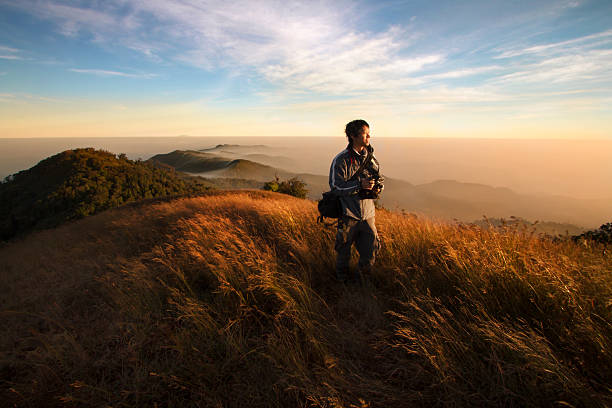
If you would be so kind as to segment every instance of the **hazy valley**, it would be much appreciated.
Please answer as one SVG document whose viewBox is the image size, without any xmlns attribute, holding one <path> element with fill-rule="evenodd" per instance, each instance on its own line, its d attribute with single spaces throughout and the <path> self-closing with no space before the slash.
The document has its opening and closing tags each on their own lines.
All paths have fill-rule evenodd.
<svg viewBox="0 0 612 408">
<path fill-rule="evenodd" d="M 559 225 L 558 233 L 575 231 L 581 228 L 594 228 L 607 221 L 610 215 L 608 200 L 581 200 L 560 196 L 519 194 L 507 188 L 500 188 L 474 183 L 465 183 L 454 180 L 440 180 L 429 183 L 415 185 L 400 179 L 385 177 L 385 190 L 380 200 L 380 204 L 390 209 L 415 213 L 450 220 L 455 219 L 464 222 L 472 222 L 486 217 L 499 218 L 519 217 L 531 221 L 548 221 L 566 225 Z M 255 181 L 248 187 L 258 187 L 257 182 L 262 183 L 278 177 L 282 179 L 297 177 L 305 182 L 309 191 L 308 198 L 315 200 L 319 199 L 323 191 L 329 190 L 328 176 L 291 171 L 291 158 L 275 155 L 275 148 L 262 145 L 255 146 L 222 144 L 215 147 L 201 150 L 174 151 L 170 153 L 154 155 L 150 160 L 158 161 L 169 165 L 180 171 L 210 179 L 219 178 L 225 179 L 230 178 Z"/>
</svg>

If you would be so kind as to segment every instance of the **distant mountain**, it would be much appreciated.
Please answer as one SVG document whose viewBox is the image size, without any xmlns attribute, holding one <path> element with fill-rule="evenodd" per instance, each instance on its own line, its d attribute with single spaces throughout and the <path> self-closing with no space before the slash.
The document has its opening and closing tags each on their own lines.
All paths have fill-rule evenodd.
<svg viewBox="0 0 612 408">
<path fill-rule="evenodd" d="M 583 200 L 560 196 L 534 195 L 519 194 L 507 188 L 490 186 L 474 183 L 465 183 L 453 180 L 441 180 L 430 183 L 416 186 L 416 190 L 464 203 L 469 203 L 472 210 L 478 210 L 479 215 L 468 208 L 454 209 L 455 217 L 463 220 L 480 218 L 484 215 L 490 218 L 507 218 L 511 216 L 531 220 L 545 220 L 554 221 L 575 226 L 597 226 L 610 217 L 610 210 L 609 203 L 599 200 Z"/>
<path fill-rule="evenodd" d="M 243 159 L 234 159 L 214 154 L 198 151 L 181 151 L 177 150 L 170 153 L 164 154 L 159 154 L 152 157 L 149 160 L 163 163 L 169 165 L 182 172 L 209 177 L 218 177 L 241 178 L 255 180 L 264 182 L 273 178 L 277 175 L 282 178 L 291 173 L 266 165 L 258 163 L 254 161 Z"/>
<path fill-rule="evenodd" d="M 270 147 L 265 145 L 250 145 L 228 144 L 219 144 L 211 148 L 201 149 L 198 151 L 205 152 L 248 152 L 246 153 L 252 152 L 255 150 L 263 150 L 270 149 Z"/>
<path fill-rule="evenodd" d="M 158 161 L 173 166 L 179 171 L 186 172 L 199 175 L 214 184 L 217 177 L 227 178 L 232 177 L 263 182 L 272 180 L 277 176 L 283 179 L 297 177 L 306 183 L 308 191 L 308 198 L 315 200 L 320 199 L 323 192 L 329 190 L 328 176 L 317 175 L 305 173 L 295 173 L 245 160 L 233 160 L 220 156 L 198 151 L 175 151 L 170 153 L 153 156 L 150 160 Z M 385 183 L 385 191 L 380 201 L 381 204 L 391 209 L 408 209 L 443 218 L 448 218 L 449 209 L 453 209 L 453 213 L 458 213 L 466 220 L 477 218 L 482 215 L 478 208 L 462 201 L 433 194 L 420 190 L 410 183 L 400 180 L 386 178 Z"/>
<path fill-rule="evenodd" d="M 327 177 L 323 176 L 301 173 L 295 173 L 275 167 L 244 159 L 232 159 L 219 155 L 198 151 L 181 151 L 177 150 L 170 153 L 155 155 L 148 160 L 166 164 L 172 166 L 178 171 L 200 176 L 212 182 L 217 178 L 232 178 L 257 181 L 261 183 L 272 180 L 277 176 L 284 179 L 294 177 L 298 177 L 308 185 L 309 191 L 309 198 L 318 199 L 323 191 L 329 189 Z"/>
<path fill-rule="evenodd" d="M 214 154 L 191 150 L 185 151 L 176 150 L 166 154 L 159 154 L 152 157 L 148 160 L 164 163 L 171 166 L 177 170 L 190 173 L 201 173 L 219 170 L 227 167 L 231 161 L 231 160 Z"/>
<path fill-rule="evenodd" d="M 379 203 L 392 210 L 403 210 L 446 219 L 457 219 L 464 222 L 480 219 L 484 215 L 490 218 L 506 218 L 514 216 L 533 221 L 544 220 L 570 225 L 575 228 L 579 226 L 594 227 L 609 219 L 610 212 L 607 203 L 596 201 L 580 200 L 555 196 L 535 196 L 519 194 L 505 187 L 495 187 L 474 183 L 465 183 L 453 180 L 440 180 L 425 184 L 415 185 L 403 180 L 385 178 L 385 189 Z M 199 151 L 176 151 L 167 154 L 154 156 L 151 160 L 157 160 L 172 166 L 177 170 L 210 178 L 237 178 L 263 182 L 272 180 L 276 176 L 284 179 L 297 177 L 305 182 L 309 191 L 308 198 L 319 199 L 322 192 L 329 190 L 328 176 L 292 172 L 251 160 L 227 158 L 220 154 L 215 154 Z"/>
<path fill-rule="evenodd" d="M 243 159 L 236 159 L 230 161 L 225 168 L 216 171 L 214 174 L 219 176 L 228 177 L 245 178 L 247 177 L 256 180 L 268 180 L 275 177 L 275 175 L 284 176 L 286 172 L 279 171 L 279 169 L 252 161 Z"/>
<path fill-rule="evenodd" d="M 295 164 L 293 160 L 283 156 L 273 155 L 275 156 L 263 154 L 253 153 L 238 156 L 235 158 L 240 158 L 256 162 L 278 168 L 283 168 L 281 169 L 287 170 L 291 169 Z"/>
<path fill-rule="evenodd" d="M 287 157 L 272 153 L 277 152 L 279 149 L 264 145 L 247 145 L 225 144 L 218 144 L 217 146 L 210 148 L 197 150 L 200 152 L 215 154 L 228 159 L 243 159 L 252 161 L 277 168 L 281 168 L 288 170 L 295 166 L 295 161 Z"/>
<path fill-rule="evenodd" d="M 130 160 L 124 155 L 117 156 L 109 152 L 86 148 L 65 151 L 44 160 L 33 167 L 8 177 L 6 181 L 0 184 L 0 239 L 5 240 L 31 230 L 56 226 L 68 220 L 76 219 L 127 203 L 149 198 L 197 194 L 209 189 L 195 178 L 181 177 L 170 167 L 155 166 L 150 163 Z"/>
<path fill-rule="evenodd" d="M 452 199 L 485 202 L 498 202 L 506 200 L 511 200 L 516 197 L 516 193 L 509 189 L 504 187 L 494 187 L 486 185 L 474 183 L 466 183 L 453 180 L 438 180 L 433 182 L 416 186 L 419 191 L 425 192 Z"/>
</svg>

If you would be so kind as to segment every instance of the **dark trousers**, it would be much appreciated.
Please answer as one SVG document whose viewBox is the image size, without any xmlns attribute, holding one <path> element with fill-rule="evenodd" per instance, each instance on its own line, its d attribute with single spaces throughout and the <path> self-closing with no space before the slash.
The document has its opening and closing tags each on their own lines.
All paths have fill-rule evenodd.
<svg viewBox="0 0 612 408">
<path fill-rule="evenodd" d="M 375 256 L 378 251 L 380 246 L 380 242 L 375 224 L 375 218 L 373 217 L 366 220 L 358 220 L 345 216 L 340 220 L 336 237 L 335 250 L 337 251 L 336 266 L 336 270 L 337 278 L 341 280 L 356 278 L 360 278 L 361 271 L 370 269 L 375 260 Z M 359 255 L 358 270 L 353 273 L 350 272 L 349 265 L 351 253 L 351 247 L 354 242 Z"/>
</svg>

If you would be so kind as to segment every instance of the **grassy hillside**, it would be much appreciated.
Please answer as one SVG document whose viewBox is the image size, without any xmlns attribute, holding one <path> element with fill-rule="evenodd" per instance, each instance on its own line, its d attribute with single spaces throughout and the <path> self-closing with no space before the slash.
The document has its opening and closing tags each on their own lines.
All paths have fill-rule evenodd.
<svg viewBox="0 0 612 408">
<path fill-rule="evenodd" d="M 376 267 L 363 288 L 342 286 L 333 280 L 333 229 L 317 225 L 315 203 L 280 194 L 259 192 L 221 193 L 160 203 L 148 203 L 118 208 L 52 230 L 42 231 L 0 248 L 0 331 L 0 386 L 7 406 L 107 406 L 316 407 L 549 406 L 602 407 L 612 404 L 610 385 L 612 363 L 612 256 L 601 247 L 550 242 L 509 228 L 504 230 L 452 225 L 381 211 L 376 218 L 383 244 Z"/>
<path fill-rule="evenodd" d="M 43 160 L 35 166 L 11 176 L 0 185 L 0 240 L 5 240 L 34 229 L 54 227 L 68 220 L 80 218 L 128 203 L 144 199 L 201 193 L 208 189 L 193 179 L 179 178 L 173 169 L 156 167 L 148 163 L 130 160 L 124 155 L 116 156 L 112 153 L 91 148 L 83 149 L 68 150 Z"/>
</svg>

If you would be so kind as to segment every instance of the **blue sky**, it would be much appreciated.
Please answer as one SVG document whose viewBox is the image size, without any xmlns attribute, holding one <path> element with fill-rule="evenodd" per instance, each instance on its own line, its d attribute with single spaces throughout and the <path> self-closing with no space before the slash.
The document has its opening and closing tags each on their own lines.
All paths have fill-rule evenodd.
<svg viewBox="0 0 612 408">
<path fill-rule="evenodd" d="M 221 135 L 334 135 L 352 118 L 365 117 L 384 136 L 455 137 L 612 138 L 612 1 L 577 0 L 537 1 L 332 1 L 326 2 L 256 1 L 116 0 L 100 1 L 0 0 L 0 137 L 50 136 Z"/>
</svg>

